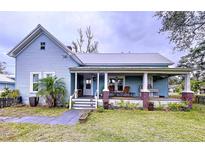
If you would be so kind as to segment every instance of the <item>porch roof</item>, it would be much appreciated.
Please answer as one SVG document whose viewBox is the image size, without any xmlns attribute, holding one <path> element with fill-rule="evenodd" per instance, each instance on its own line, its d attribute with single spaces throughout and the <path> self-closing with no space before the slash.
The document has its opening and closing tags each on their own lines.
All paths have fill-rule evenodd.
<svg viewBox="0 0 205 154">
<path fill-rule="evenodd" d="M 148 73 L 165 74 L 175 74 L 177 75 L 186 74 L 192 71 L 192 69 L 187 68 L 183 68 L 175 67 L 177 68 L 161 67 L 71 67 L 73 68 L 69 68 L 71 73 L 77 72 L 80 73 L 98 73 L 96 72 L 103 73 L 105 72 L 110 73 L 146 73 L 144 72 Z"/>
</svg>

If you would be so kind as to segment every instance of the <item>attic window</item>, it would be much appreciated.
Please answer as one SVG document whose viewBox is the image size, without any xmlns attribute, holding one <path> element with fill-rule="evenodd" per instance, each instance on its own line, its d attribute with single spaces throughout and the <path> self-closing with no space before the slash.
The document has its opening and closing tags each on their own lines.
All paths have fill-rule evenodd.
<svg viewBox="0 0 205 154">
<path fill-rule="evenodd" d="M 40 44 L 40 48 L 41 50 L 45 50 L 45 42 L 41 42 Z"/>
</svg>

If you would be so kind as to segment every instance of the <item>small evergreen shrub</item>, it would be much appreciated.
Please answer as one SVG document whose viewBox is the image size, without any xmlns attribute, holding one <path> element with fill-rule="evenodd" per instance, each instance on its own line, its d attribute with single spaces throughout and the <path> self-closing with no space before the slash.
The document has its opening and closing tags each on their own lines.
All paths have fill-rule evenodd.
<svg viewBox="0 0 205 154">
<path fill-rule="evenodd" d="M 97 108 L 97 112 L 100 112 L 101 113 L 105 111 L 104 107 L 101 106 Z"/>
<path fill-rule="evenodd" d="M 168 105 L 168 109 L 171 111 L 190 111 L 190 109 L 187 102 L 183 102 L 179 103 L 169 103 Z"/>
<path fill-rule="evenodd" d="M 5 88 L 1 94 L 1 98 L 16 98 L 20 96 L 19 90 L 10 90 L 9 88 Z"/>
<path fill-rule="evenodd" d="M 137 109 L 139 104 L 133 103 L 127 102 L 129 101 L 125 102 L 124 100 L 121 100 L 118 104 L 119 108 L 123 109 L 132 110 Z"/>
</svg>

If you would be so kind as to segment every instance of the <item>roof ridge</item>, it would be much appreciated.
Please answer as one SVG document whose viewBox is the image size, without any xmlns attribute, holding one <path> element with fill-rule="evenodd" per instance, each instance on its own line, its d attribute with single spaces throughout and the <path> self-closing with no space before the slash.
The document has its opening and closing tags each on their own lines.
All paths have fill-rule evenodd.
<svg viewBox="0 0 205 154">
<path fill-rule="evenodd" d="M 108 52 L 110 53 L 74 53 L 77 54 L 160 54 L 161 56 L 161 54 L 157 52 L 149 53 L 148 52 L 144 53 L 143 52 L 139 53 L 122 53 L 118 52 L 114 53 Z"/>
</svg>

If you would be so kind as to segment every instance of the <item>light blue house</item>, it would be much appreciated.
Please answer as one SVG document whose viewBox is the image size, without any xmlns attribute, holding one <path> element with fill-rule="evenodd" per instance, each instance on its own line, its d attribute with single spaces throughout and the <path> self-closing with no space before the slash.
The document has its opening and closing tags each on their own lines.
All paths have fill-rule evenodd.
<svg viewBox="0 0 205 154">
<path fill-rule="evenodd" d="M 36 28 L 8 53 L 8 55 L 16 59 L 16 89 L 19 89 L 23 98 L 23 102 L 28 103 L 28 98 L 36 94 L 37 90 L 33 85 L 38 82 L 39 79 L 50 75 L 56 75 L 57 77 L 64 78 L 67 90 L 67 100 L 76 102 L 73 107 L 76 108 L 86 108 L 97 107 L 96 104 L 102 102 L 103 94 L 105 91 L 109 91 L 109 100 L 119 100 L 123 98 L 133 100 L 144 101 L 141 98 L 142 94 L 148 93 L 149 98 L 160 99 L 168 97 L 168 77 L 175 75 L 186 75 L 185 93 L 190 91 L 190 79 L 189 72 L 192 70 L 181 68 L 170 68 L 169 66 L 173 64 L 170 60 L 158 53 L 95 53 L 91 54 L 79 53 L 77 54 L 63 44 L 39 24 Z M 87 105 L 90 103 L 95 105 Z"/>
<path fill-rule="evenodd" d="M 8 88 L 12 90 L 15 89 L 15 80 L 8 75 L 4 74 L 0 74 L 0 91 L 2 91 L 6 88 Z"/>
</svg>

